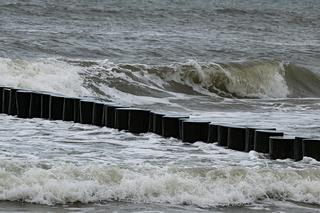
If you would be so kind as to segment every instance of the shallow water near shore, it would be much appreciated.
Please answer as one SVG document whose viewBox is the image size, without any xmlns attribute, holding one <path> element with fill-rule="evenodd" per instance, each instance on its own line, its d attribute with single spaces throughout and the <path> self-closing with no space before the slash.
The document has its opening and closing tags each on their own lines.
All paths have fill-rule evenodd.
<svg viewBox="0 0 320 213">
<path fill-rule="evenodd" d="M 136 135 L 111 129 L 60 121 L 50 121 L 39 119 L 19 119 L 11 116 L 1 115 L 1 172 L 0 176 L 2 191 L 0 195 L 1 200 L 23 201 L 26 205 L 11 208 L 32 208 L 38 209 L 36 204 L 29 205 L 25 203 L 34 203 L 41 204 L 40 210 L 48 208 L 48 211 L 63 210 L 73 211 L 74 209 L 84 211 L 106 210 L 143 211 L 153 210 L 178 212 L 183 211 L 209 211 L 213 210 L 230 212 L 235 211 L 271 211 L 275 209 L 290 208 L 298 212 L 302 209 L 316 211 L 319 204 L 319 179 L 320 175 L 318 167 L 320 163 L 310 158 L 297 162 L 290 160 L 269 160 L 266 155 L 254 152 L 247 153 L 230 150 L 216 145 L 199 142 L 192 144 L 185 144 L 174 138 L 163 138 L 152 133 Z M 294 133 L 299 132 L 299 123 L 292 124 L 295 128 Z M 282 127 L 284 131 L 290 132 L 290 127 Z M 224 121 L 229 124 L 231 118 L 226 117 Z M 7 201 L 1 205 L 8 205 Z M 240 117 L 235 115 L 229 117 Z M 245 117 L 250 120 L 250 116 Z M 273 116 L 269 116 L 270 121 Z"/>
<path fill-rule="evenodd" d="M 220 207 L 208 209 L 203 209 L 195 207 L 194 208 L 179 206 L 168 205 L 146 204 L 137 204 L 117 202 L 113 202 L 97 204 L 82 204 L 60 205 L 50 206 L 16 202 L 2 202 L 0 205 L 0 212 L 68 212 L 134 212 L 170 212 L 174 213 L 187 212 L 226 212 L 230 213 L 234 212 L 238 213 L 245 212 L 255 213 L 256 212 L 280 212 L 284 211 L 297 212 L 319 212 L 318 206 L 309 205 L 292 203 L 284 203 L 278 202 L 278 206 L 274 206 L 267 202 L 255 205 L 255 206 L 250 205 L 231 207 Z"/>
</svg>

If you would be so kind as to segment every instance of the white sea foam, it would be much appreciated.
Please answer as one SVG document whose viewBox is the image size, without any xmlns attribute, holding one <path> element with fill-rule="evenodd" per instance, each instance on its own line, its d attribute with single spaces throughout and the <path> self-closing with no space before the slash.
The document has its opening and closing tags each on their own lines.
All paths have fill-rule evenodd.
<svg viewBox="0 0 320 213">
<path fill-rule="evenodd" d="M 2 166 L 0 173 L 0 200 L 19 200 L 50 205 L 58 203 L 80 202 L 84 203 L 115 200 L 122 201 L 148 203 L 164 203 L 196 205 L 202 207 L 241 205 L 265 199 L 290 200 L 320 204 L 320 171 L 316 169 L 300 170 L 302 171 L 286 169 L 279 170 L 265 169 L 250 169 L 235 167 L 204 169 L 199 168 L 191 169 L 167 168 L 144 168 L 140 167 L 132 168 L 123 168 L 94 165 L 80 166 L 65 164 L 46 169 L 38 167 L 29 167 L 22 164 L 18 165 L 11 162 L 1 162 Z"/>
<path fill-rule="evenodd" d="M 41 91 L 45 91 L 58 93 L 75 96 L 90 95 L 89 91 L 82 85 L 83 81 L 79 74 L 82 72 L 81 67 L 73 66 L 65 62 L 59 61 L 55 59 L 40 59 L 32 61 L 31 60 L 27 60 L 0 58 L 0 85 L 20 88 L 27 89 L 31 89 Z"/>
<path fill-rule="evenodd" d="M 142 203 L 163 203 L 195 205 L 202 207 L 241 205 L 266 199 L 277 200 L 289 200 L 320 204 L 320 170 L 311 168 L 319 164 L 308 157 L 296 164 L 289 160 L 283 161 L 268 161 L 264 156 L 254 152 L 246 153 L 235 152 L 212 144 L 196 143 L 192 145 L 185 145 L 176 140 L 162 139 L 152 134 L 138 135 L 102 128 L 77 124 L 29 119 L 22 120 L 1 115 L 2 133 L 0 142 L 2 147 L 0 162 L 0 200 L 19 200 L 50 205 L 58 203 L 80 202 L 84 203 L 115 200 Z M 23 64 L 15 68 L 7 68 L 21 62 L 3 60 L 1 63 L 3 67 L 2 75 L 6 76 L 6 83 L 10 86 L 21 86 L 34 89 L 40 88 L 53 91 L 66 93 L 64 89 L 75 96 L 88 92 L 82 85 L 82 68 L 58 61 L 54 62 L 26 62 L 31 68 L 24 68 Z M 287 112 L 277 111 L 265 114 L 248 112 L 225 112 L 202 114 L 202 117 L 210 117 L 229 123 L 242 123 L 247 122 L 264 126 L 269 125 L 282 128 L 287 131 L 297 133 L 297 128 L 317 126 L 318 120 L 314 115 L 317 111 L 308 114 L 291 112 L 289 118 Z M 134 95 L 120 92 L 108 86 L 101 87 L 106 93 L 113 94 L 115 99 L 128 99 L 128 102 L 141 103 L 156 102 L 170 105 L 166 98 L 160 99 Z M 150 88 L 161 90 L 166 82 L 143 72 L 135 74 L 135 78 L 146 77 L 139 83 L 143 84 L 151 79 L 155 82 Z M 71 71 L 71 76 L 66 79 L 62 77 L 66 69 Z M 51 81 L 40 79 L 52 74 Z M 174 79 L 180 76 L 169 76 L 168 78 Z M 46 63 L 53 69 L 51 73 Z M 71 85 L 76 79 L 80 82 Z M 127 82 L 137 83 L 132 79 Z M 170 169 L 166 165 L 173 165 Z"/>
</svg>

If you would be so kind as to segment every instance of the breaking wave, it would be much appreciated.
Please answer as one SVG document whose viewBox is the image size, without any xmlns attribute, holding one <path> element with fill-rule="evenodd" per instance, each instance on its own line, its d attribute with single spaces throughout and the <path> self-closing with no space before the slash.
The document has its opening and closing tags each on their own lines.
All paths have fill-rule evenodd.
<svg viewBox="0 0 320 213">
<path fill-rule="evenodd" d="M 121 92 L 143 96 L 162 97 L 169 97 L 173 95 L 182 94 L 192 95 L 196 94 L 234 98 L 291 98 L 320 97 L 320 76 L 307 69 L 290 63 L 286 63 L 273 60 L 253 61 L 238 63 L 210 63 L 202 64 L 192 60 L 182 64 L 176 64 L 165 66 L 155 66 L 136 64 L 115 64 L 106 60 L 107 61 L 93 62 L 87 67 L 86 76 L 86 82 L 88 87 L 95 88 L 97 92 L 103 87 L 114 88 Z"/>
<path fill-rule="evenodd" d="M 17 163 L 2 161 L 0 172 L 0 200 L 20 201 L 50 205 L 79 202 L 83 203 L 117 201 L 141 203 L 163 203 L 193 205 L 204 208 L 220 206 L 236 206 L 248 204 L 266 199 L 295 201 L 316 204 L 320 204 L 319 181 L 320 171 L 316 169 L 295 170 L 291 169 L 252 169 L 236 167 L 218 168 L 189 168 L 191 169 L 145 167 L 125 168 L 97 165 L 77 166 L 69 164 L 63 164 L 52 167 L 48 166 L 34 167 Z"/>
<path fill-rule="evenodd" d="M 27 89 L 31 89 L 39 91 L 45 91 L 75 96 L 87 95 L 90 93 L 82 85 L 83 81 L 80 75 L 82 71 L 81 67 L 76 67 L 66 63 L 66 62 L 55 60 L 57 59 L 40 59 L 32 61 L 17 59 L 0 58 L 0 85 L 20 88 Z"/>
<path fill-rule="evenodd" d="M 306 68 L 274 60 L 268 60 L 231 63 L 201 63 L 191 60 L 185 63 L 166 65 L 122 64 L 116 64 L 107 60 L 95 61 L 60 59 L 45 59 L 33 61 L 5 59 L 1 58 L 0 63 L 1 85 L 56 92 L 64 94 L 81 96 L 86 95 L 97 95 L 103 98 L 124 99 L 135 102 L 174 97 L 184 97 L 188 95 L 202 95 L 218 97 L 239 98 L 293 98 L 320 97 L 320 76 Z"/>
</svg>

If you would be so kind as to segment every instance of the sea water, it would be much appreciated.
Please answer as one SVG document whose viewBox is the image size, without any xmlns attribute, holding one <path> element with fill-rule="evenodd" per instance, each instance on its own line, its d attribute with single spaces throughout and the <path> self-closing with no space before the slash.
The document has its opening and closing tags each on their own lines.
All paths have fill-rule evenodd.
<svg viewBox="0 0 320 213">
<path fill-rule="evenodd" d="M 0 3 L 0 85 L 53 92 L 71 96 L 95 96 L 104 101 L 112 101 L 120 104 L 154 110 L 189 114 L 193 118 L 234 125 L 245 125 L 278 129 L 291 136 L 320 137 L 320 36 L 320 2 L 315 0 L 301 1 L 253 1 L 249 0 L 201 1 L 78 1 L 60 2 L 31 0 L 26 2 L 9 0 Z M 185 144 L 175 138 L 166 138 L 150 133 L 136 135 L 123 131 L 68 122 L 37 119 L 22 119 L 0 114 L 0 211 L 73 212 L 196 212 L 216 211 L 221 212 L 317 212 L 320 204 L 320 163 L 306 156 L 300 163 L 289 159 L 270 161 L 266 155 L 254 152 L 244 153 L 201 142 Z"/>
</svg>

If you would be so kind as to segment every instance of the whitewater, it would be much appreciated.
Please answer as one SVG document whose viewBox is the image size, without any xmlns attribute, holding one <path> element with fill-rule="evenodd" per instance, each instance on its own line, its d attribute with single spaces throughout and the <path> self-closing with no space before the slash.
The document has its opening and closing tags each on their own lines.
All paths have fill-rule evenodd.
<svg viewBox="0 0 320 213">
<path fill-rule="evenodd" d="M 183 144 L 176 139 L 165 139 L 151 133 L 136 135 L 111 129 L 58 121 L 47 121 L 39 119 L 30 119 L 22 120 L 12 117 L 2 116 L 1 126 L 13 129 L 3 128 L 1 132 L 10 130 L 10 134 L 1 136 L 1 141 L 5 141 L 10 138 L 11 143 L 2 142 L 1 171 L 1 192 L 0 196 L 2 200 L 21 201 L 49 205 L 79 202 L 83 203 L 100 202 L 118 201 L 140 203 L 157 203 L 179 205 L 189 205 L 204 208 L 223 206 L 241 206 L 269 200 L 287 200 L 312 204 L 319 204 L 319 172 L 316 168 L 320 163 L 310 158 L 305 158 L 300 163 L 289 160 L 270 161 L 264 156 L 253 151 L 248 154 L 225 149 L 214 144 L 207 144 L 200 142 L 190 145 Z"/>
<path fill-rule="evenodd" d="M 236 2 L 231 0 L 219 1 L 128 1 L 98 1 L 91 3 L 83 0 L 66 2 L 9 0 L 0 4 L 0 86 L 28 89 L 74 97 L 88 98 L 161 112 L 185 114 L 196 120 L 206 120 L 221 124 L 275 128 L 289 136 L 320 138 L 320 74 L 319 1 L 314 0 L 298 1 L 260 1 L 247 0 Z M 22 119 L 0 113 L 0 212 L 224 212 L 319 212 L 320 202 L 320 163 L 307 157 L 298 162 L 289 159 L 281 160 L 269 160 L 266 155 L 252 151 L 247 153 L 232 150 L 212 144 L 200 142 L 188 144 L 173 138 L 164 138 L 152 133 L 136 134 L 109 128 L 68 122 L 37 119 Z"/>
<path fill-rule="evenodd" d="M 222 209 L 227 212 L 232 207 L 240 207 L 250 211 L 288 208 L 288 203 L 294 211 L 317 208 L 320 203 L 319 162 L 307 157 L 298 162 L 287 160 L 270 161 L 265 155 L 254 152 L 242 153 L 220 147 L 215 144 L 207 144 L 200 142 L 193 144 L 185 144 L 174 138 L 163 138 L 151 133 L 137 135 L 104 127 L 103 128 L 69 122 L 30 119 L 22 120 L 13 116 L 1 115 L 1 187 L 0 200 L 5 201 L 16 201 L 49 206 L 46 211 L 55 206 L 66 205 L 72 209 L 75 202 L 84 205 L 100 204 L 93 207 L 94 211 L 109 209 L 116 201 L 122 207 L 137 211 L 137 207 L 144 209 L 150 208 L 168 211 L 191 211 Z M 254 62 L 252 66 L 256 73 L 265 70 L 255 68 L 268 66 L 271 70 L 256 87 L 254 94 L 259 95 L 258 99 L 253 97 L 247 98 L 254 87 L 247 88 L 245 81 L 256 81 L 260 79 L 238 78 L 245 82 L 231 81 L 239 76 L 241 72 L 216 63 L 201 65 L 193 61 L 168 66 L 132 65 L 114 64 L 108 60 L 98 61 L 85 61 L 86 66 L 79 65 L 84 61 L 75 60 L 69 61 L 58 59 L 41 59 L 34 61 L 1 59 L 2 85 L 45 91 L 80 97 L 96 96 L 105 101 L 114 101 L 121 104 L 171 112 L 187 112 L 195 119 L 209 120 L 226 124 L 256 126 L 277 129 L 293 136 L 320 137 L 319 116 L 314 115 L 320 115 L 318 98 L 290 98 L 286 96 L 302 95 L 289 92 L 304 89 L 304 85 L 296 85 L 296 90 L 290 89 L 286 72 L 293 72 L 280 62 Z M 227 90 L 235 84 L 243 87 L 237 92 L 250 91 L 240 98 L 234 98 L 235 93 Z M 212 79 L 218 79 L 225 83 L 225 90 L 209 87 L 218 83 Z M 204 77 L 223 73 L 224 78 Z M 247 67 L 248 64 L 232 64 L 233 67 Z M 304 70 L 307 74 L 314 75 L 309 70 Z M 68 77 L 63 74 L 68 69 Z M 4 203 L 5 207 L 10 207 L 9 203 Z M 280 89 L 272 90 L 277 85 Z"/>
</svg>

